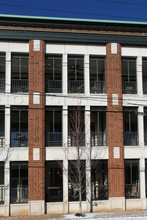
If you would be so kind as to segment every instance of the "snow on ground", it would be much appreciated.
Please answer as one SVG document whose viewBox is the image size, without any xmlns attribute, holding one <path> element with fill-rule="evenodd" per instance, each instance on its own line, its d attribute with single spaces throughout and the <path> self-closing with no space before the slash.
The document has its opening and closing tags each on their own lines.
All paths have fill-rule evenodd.
<svg viewBox="0 0 147 220">
<path fill-rule="evenodd" d="M 75 220 L 75 219 L 79 220 L 83 219 L 84 220 L 147 220 L 147 216 L 135 216 L 137 217 L 132 216 L 126 217 L 127 216 L 113 217 L 102 217 L 101 214 L 95 213 L 86 213 L 86 216 L 84 217 L 77 217 L 73 214 L 65 215 L 64 218 L 68 220 L 69 218 L 69 220 L 73 219 Z M 111 216 L 111 213 L 110 214 Z"/>
</svg>

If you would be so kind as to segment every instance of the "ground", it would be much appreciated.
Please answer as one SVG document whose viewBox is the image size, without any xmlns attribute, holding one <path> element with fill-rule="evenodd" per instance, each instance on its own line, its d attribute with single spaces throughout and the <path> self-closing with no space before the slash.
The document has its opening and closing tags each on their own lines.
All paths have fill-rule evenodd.
<svg viewBox="0 0 147 220">
<path fill-rule="evenodd" d="M 53 215 L 35 216 L 30 216 L 12 217 L 0 217 L 0 220 L 68 220 L 75 219 L 80 220 L 78 219 L 91 220 L 97 219 L 100 220 L 147 220 L 147 210 L 143 211 L 134 211 L 116 212 L 108 212 L 90 213 L 86 213 L 86 217 L 83 218 L 75 217 L 74 214 L 68 215 Z"/>
</svg>

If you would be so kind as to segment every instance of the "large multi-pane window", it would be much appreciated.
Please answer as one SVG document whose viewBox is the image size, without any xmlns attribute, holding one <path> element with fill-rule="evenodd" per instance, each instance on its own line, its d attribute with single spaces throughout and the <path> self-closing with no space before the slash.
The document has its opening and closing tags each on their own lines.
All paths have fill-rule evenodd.
<svg viewBox="0 0 147 220">
<path fill-rule="evenodd" d="M 143 59 L 142 62 L 142 71 L 143 85 L 143 93 L 146 94 L 147 94 L 147 59 Z"/>
<path fill-rule="evenodd" d="M 137 89 L 136 76 L 136 59 L 127 58 L 123 58 L 122 61 L 122 90 L 123 94 L 133 94 L 137 93 Z"/>
<path fill-rule="evenodd" d="M 12 107 L 11 110 L 11 147 L 27 147 L 28 145 L 28 108 L 26 107 Z"/>
<path fill-rule="evenodd" d="M 69 107 L 68 114 L 68 146 L 75 146 L 79 147 L 80 146 L 84 146 L 85 144 L 85 129 L 84 120 L 85 122 L 84 115 L 84 108 L 82 107 L 76 106 L 74 107 Z"/>
<path fill-rule="evenodd" d="M 97 161 L 92 161 L 92 172 L 91 176 L 92 192 L 92 200 L 103 200 L 108 199 L 108 164 L 107 160 L 95 160 Z"/>
<path fill-rule="evenodd" d="M 124 124 L 124 145 L 129 146 L 134 146 L 138 145 L 138 129 L 137 114 L 138 116 L 137 112 L 137 108 L 132 108 L 134 107 L 126 108 L 128 107 L 124 108 L 124 118 L 123 116 Z"/>
<path fill-rule="evenodd" d="M 12 62 L 11 60 L 12 65 L 11 82 L 11 91 L 14 92 L 28 92 L 28 80 L 29 64 L 29 59 L 28 55 L 22 54 L 13 54 L 12 57 Z"/>
<path fill-rule="evenodd" d="M 125 197 L 128 198 L 140 198 L 140 189 L 139 172 L 139 160 L 125 160 Z"/>
<path fill-rule="evenodd" d="M 4 128 L 5 120 L 5 112 L 4 107 L 0 107 L 0 148 L 3 147 L 4 147 L 5 141 L 5 126 Z"/>
<path fill-rule="evenodd" d="M 5 90 L 5 54 L 1 54 L 0 52 L 0 92 L 4 92 Z"/>
<path fill-rule="evenodd" d="M 46 175 L 45 173 L 46 185 L 45 198 L 46 202 L 58 202 L 63 201 L 63 185 L 62 168 L 62 161 L 57 161 L 59 162 L 53 161 L 46 161 Z"/>
<path fill-rule="evenodd" d="M 105 60 L 104 58 L 96 57 L 92 57 L 91 55 L 90 60 L 90 92 L 93 93 L 105 93 L 106 91 L 105 74 Z"/>
<path fill-rule="evenodd" d="M 13 203 L 24 203 L 28 202 L 28 162 L 11 162 L 10 167 L 10 202 Z"/>
<path fill-rule="evenodd" d="M 45 65 L 45 69 L 46 85 L 46 92 L 57 93 L 61 93 L 62 91 L 62 56 L 58 55 L 48 55 L 46 56 Z"/>
<path fill-rule="evenodd" d="M 91 145 L 94 146 L 103 146 L 107 145 L 107 134 L 106 117 L 106 108 L 104 107 L 91 107 Z"/>
<path fill-rule="evenodd" d="M 60 107 L 49 107 L 47 108 L 46 109 L 46 121 L 45 119 L 46 127 L 46 145 L 47 147 L 58 146 L 62 146 L 62 108 Z"/>
<path fill-rule="evenodd" d="M 68 92 L 71 93 L 84 93 L 84 57 L 82 56 L 69 56 L 68 59 Z"/>
</svg>

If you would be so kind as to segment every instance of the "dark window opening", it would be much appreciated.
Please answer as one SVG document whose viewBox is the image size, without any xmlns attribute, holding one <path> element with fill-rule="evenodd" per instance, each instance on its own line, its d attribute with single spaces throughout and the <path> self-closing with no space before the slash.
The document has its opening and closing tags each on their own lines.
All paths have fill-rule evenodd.
<svg viewBox="0 0 147 220">
<path fill-rule="evenodd" d="M 5 55 L 4 54 L 0 54 L 0 92 L 5 92 Z"/>
</svg>

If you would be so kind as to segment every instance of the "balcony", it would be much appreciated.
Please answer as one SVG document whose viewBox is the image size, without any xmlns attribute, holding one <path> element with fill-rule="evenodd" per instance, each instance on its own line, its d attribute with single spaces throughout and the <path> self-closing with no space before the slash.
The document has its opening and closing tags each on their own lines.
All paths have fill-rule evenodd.
<svg viewBox="0 0 147 220">
<path fill-rule="evenodd" d="M 10 197 L 11 203 L 27 203 L 28 201 L 28 186 L 18 186 L 14 188 L 10 188 L 11 194 L 10 192 Z"/>
<path fill-rule="evenodd" d="M 129 199 L 134 198 L 140 198 L 140 191 L 139 184 L 126 184 L 125 187 L 125 196 L 127 199 L 131 198 Z"/>
<path fill-rule="evenodd" d="M 92 132 L 91 135 L 91 146 L 107 146 L 107 136 L 106 132 Z"/>
<path fill-rule="evenodd" d="M 53 186 L 55 187 L 46 187 L 46 196 L 45 194 L 46 198 L 46 201 L 49 202 L 62 202 L 63 200 L 63 188 L 58 186 Z"/>
<path fill-rule="evenodd" d="M 104 81 L 97 81 L 99 82 L 95 81 L 90 81 L 90 93 L 101 94 L 106 93 L 106 85 Z"/>
<path fill-rule="evenodd" d="M 46 92 L 49 93 L 62 93 L 62 80 L 47 80 L 46 85 Z"/>
<path fill-rule="evenodd" d="M 122 88 L 123 95 L 124 94 L 136 94 L 137 93 L 137 89 L 136 82 L 132 81 L 134 82 L 123 81 Z"/>
<path fill-rule="evenodd" d="M 28 79 L 12 79 L 12 92 L 28 92 Z"/>
<path fill-rule="evenodd" d="M 137 146 L 138 144 L 138 132 L 124 132 L 124 145 L 127 146 Z"/>
<path fill-rule="evenodd" d="M 11 147 L 28 147 L 28 133 L 27 132 L 23 133 L 24 132 L 18 133 L 12 132 L 11 135 Z"/>
<path fill-rule="evenodd" d="M 47 132 L 46 142 L 46 146 L 49 147 L 56 146 L 59 147 L 57 146 L 62 146 L 62 132 Z"/>
<path fill-rule="evenodd" d="M 82 80 L 69 80 L 68 83 L 68 92 L 71 93 L 84 93 L 84 81 Z"/>
<path fill-rule="evenodd" d="M 5 92 L 5 79 L 0 79 L 0 92 Z"/>
<path fill-rule="evenodd" d="M 0 133 L 0 148 L 3 148 L 5 145 L 5 138 L 4 133 Z"/>
<path fill-rule="evenodd" d="M 68 135 L 68 145 L 69 147 L 73 147 L 76 146 L 74 147 L 83 146 L 85 145 L 85 133 L 83 132 L 70 132 Z"/>
</svg>

